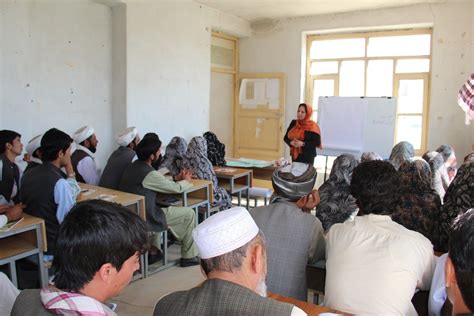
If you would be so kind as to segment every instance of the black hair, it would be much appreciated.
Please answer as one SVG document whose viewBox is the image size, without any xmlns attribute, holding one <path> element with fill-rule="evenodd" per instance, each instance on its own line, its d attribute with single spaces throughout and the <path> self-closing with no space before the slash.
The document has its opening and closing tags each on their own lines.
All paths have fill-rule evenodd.
<svg viewBox="0 0 474 316">
<path fill-rule="evenodd" d="M 14 131 L 8 130 L 1 130 L 0 133 L 0 154 L 2 154 L 5 152 L 6 148 L 6 144 L 8 143 L 12 145 L 13 145 L 13 142 L 16 137 L 20 137 L 22 136 L 18 133 Z"/>
<path fill-rule="evenodd" d="M 71 210 L 60 227 L 58 235 L 53 259 L 54 283 L 57 288 L 70 292 L 77 292 L 90 282 L 103 264 L 109 263 L 119 271 L 125 261 L 136 253 L 143 254 L 149 249 L 148 236 L 145 222 L 136 214 L 119 204 L 100 200 L 88 200 L 77 204 Z"/>
<path fill-rule="evenodd" d="M 146 133 L 143 137 L 143 139 L 151 138 L 156 140 L 160 140 L 158 135 L 157 134 L 153 132 L 148 132 L 150 133 Z"/>
<path fill-rule="evenodd" d="M 42 161 L 53 161 L 57 159 L 60 151 L 66 151 L 74 140 L 67 134 L 55 128 L 52 128 L 45 133 L 42 138 L 41 141 Z"/>
<path fill-rule="evenodd" d="M 157 138 L 149 136 L 150 137 L 143 137 L 143 138 L 139 144 L 137 145 L 136 152 L 138 159 L 142 161 L 145 161 L 150 158 L 151 155 L 157 153 L 161 146 L 161 141 Z"/>
<path fill-rule="evenodd" d="M 455 272 L 456 280 L 464 302 L 471 311 L 474 311 L 474 209 L 470 209 L 465 213 L 457 217 L 452 226 L 449 244 L 449 256 L 453 263 Z"/>
<path fill-rule="evenodd" d="M 304 107 L 306 113 L 308 113 L 308 111 L 307 104 L 305 103 L 301 103 L 300 105 L 299 103 L 298 110 L 300 107 Z"/>
<path fill-rule="evenodd" d="M 356 198 L 360 215 L 371 214 L 390 215 L 393 211 L 398 198 L 398 192 L 400 181 L 400 176 L 390 162 L 386 161 L 375 160 L 362 163 L 357 166 L 353 171 L 350 187 L 351 194 Z"/>
</svg>

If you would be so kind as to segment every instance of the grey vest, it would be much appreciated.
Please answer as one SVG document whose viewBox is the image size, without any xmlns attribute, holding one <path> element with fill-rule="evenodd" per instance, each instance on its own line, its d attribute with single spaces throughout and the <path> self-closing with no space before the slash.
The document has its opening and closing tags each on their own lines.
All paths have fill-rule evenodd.
<svg viewBox="0 0 474 316">
<path fill-rule="evenodd" d="M 79 162 L 84 158 L 86 157 L 90 157 L 90 155 L 82 150 L 77 148 L 71 156 L 71 161 L 74 171 L 76 175 L 76 180 L 79 182 L 85 183 L 85 181 L 82 176 L 78 171 L 77 167 Z"/>
<path fill-rule="evenodd" d="M 145 196 L 146 214 L 148 229 L 152 231 L 159 232 L 167 229 L 166 217 L 163 211 L 156 203 L 156 192 L 143 187 L 143 180 L 150 172 L 155 171 L 151 166 L 140 160 L 137 160 L 128 166 L 123 173 L 121 181 L 120 180 L 119 190 L 139 195 Z"/>
<path fill-rule="evenodd" d="M 279 316 L 290 316 L 294 305 L 284 303 L 271 299 L 260 296 L 251 290 L 231 282 L 217 279 L 212 279 L 204 282 L 201 286 L 193 288 L 187 291 L 181 291 L 170 294 L 162 298 L 155 307 L 154 316 L 166 315 L 171 316 L 178 316 L 184 315 L 188 316 L 209 315 L 216 316 L 220 315 L 231 316 L 252 316 L 256 315 Z"/>
<path fill-rule="evenodd" d="M 122 176 L 124 171 L 128 165 L 132 163 L 133 158 L 135 155 L 135 151 L 127 147 L 121 146 L 113 152 L 109 158 L 102 174 L 99 184 L 100 187 L 104 187 L 117 190 L 119 187 Z"/>
<path fill-rule="evenodd" d="M 57 209 L 57 205 L 54 199 L 54 188 L 58 180 L 66 178 L 66 175 L 58 168 L 49 162 L 44 162 L 44 163 L 32 169 L 27 173 L 25 173 L 22 179 L 21 192 L 21 199 L 24 204 L 26 204 L 25 212 L 34 216 L 39 217 L 45 220 L 48 249 L 47 254 L 52 255 L 54 252 L 57 235 L 59 228 L 59 223 L 56 217 Z"/>
<path fill-rule="evenodd" d="M 265 236 L 267 252 L 267 262 L 268 266 L 267 275 L 267 285 L 270 292 L 307 301 L 306 268 L 308 261 L 310 244 L 316 224 L 318 225 L 322 235 L 323 230 L 320 221 L 310 214 L 302 212 L 294 203 L 284 201 L 280 201 L 269 205 L 252 209 L 250 213 L 258 226 Z M 325 244 L 318 244 L 321 254 Z"/>
<path fill-rule="evenodd" d="M 10 316 L 45 316 L 54 315 L 54 313 L 51 313 L 46 310 L 43 305 L 40 298 L 40 289 L 27 289 L 20 292 L 20 293 L 16 299 L 11 312 Z"/>
</svg>

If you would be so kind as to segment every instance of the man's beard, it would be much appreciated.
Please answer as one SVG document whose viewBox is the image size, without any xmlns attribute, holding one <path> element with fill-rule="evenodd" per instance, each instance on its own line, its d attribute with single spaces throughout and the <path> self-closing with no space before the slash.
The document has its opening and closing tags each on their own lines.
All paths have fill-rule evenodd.
<svg viewBox="0 0 474 316">
<path fill-rule="evenodd" d="M 97 149 L 97 147 L 95 146 L 90 145 L 89 149 L 88 147 L 89 151 L 92 151 L 90 152 L 95 153 Z"/>
<path fill-rule="evenodd" d="M 262 276 L 259 281 L 258 280 L 257 286 L 255 290 L 257 294 L 263 297 L 267 297 L 267 286 L 265 281 L 266 277 L 266 275 L 262 275 Z"/>
</svg>

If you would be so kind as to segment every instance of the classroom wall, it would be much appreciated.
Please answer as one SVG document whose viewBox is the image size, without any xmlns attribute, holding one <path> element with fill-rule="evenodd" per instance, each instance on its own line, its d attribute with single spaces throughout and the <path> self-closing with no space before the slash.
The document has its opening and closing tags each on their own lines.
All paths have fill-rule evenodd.
<svg viewBox="0 0 474 316">
<path fill-rule="evenodd" d="M 399 25 L 433 25 L 432 71 L 428 137 L 428 148 L 433 149 L 442 143 L 452 144 L 459 156 L 466 154 L 474 141 L 473 127 L 464 125 L 463 113 L 457 105 L 456 96 L 460 87 L 474 67 L 473 56 L 473 36 L 474 32 L 473 21 L 474 3 L 468 0 L 438 4 L 426 4 L 406 7 L 296 18 L 280 20 L 275 27 L 261 27 L 254 30 L 252 37 L 240 39 L 240 72 L 284 72 L 287 76 L 286 120 L 287 124 L 294 118 L 297 104 L 302 100 L 301 95 L 302 90 L 301 80 L 304 67 L 301 56 L 304 39 L 303 32 L 331 30 L 338 29 L 342 32 L 357 29 L 372 29 L 376 27 L 393 27 Z M 285 152 L 288 157 L 289 150 L 286 145 Z"/>
<path fill-rule="evenodd" d="M 137 3 L 130 1 L 127 5 L 127 124 L 140 126 L 141 130 L 158 132 L 165 146 L 173 136 L 179 135 L 189 140 L 193 136 L 200 135 L 209 129 L 210 107 L 210 44 L 211 28 L 226 31 L 233 34 L 248 35 L 250 30 L 248 22 L 192 2 Z"/>
<path fill-rule="evenodd" d="M 0 85 L 2 93 L 0 95 L 1 128 L 16 130 L 22 134 L 22 140 L 25 145 L 30 138 L 52 127 L 56 127 L 71 134 L 81 126 L 89 124 L 96 129 L 99 142 L 98 153 L 99 161 L 104 161 L 112 151 L 111 82 L 111 15 L 110 8 L 96 3 L 86 2 L 71 2 L 67 3 L 38 1 L 16 1 L 6 0 L 0 2 L 1 21 L 0 28 L 0 53 Z"/>
</svg>

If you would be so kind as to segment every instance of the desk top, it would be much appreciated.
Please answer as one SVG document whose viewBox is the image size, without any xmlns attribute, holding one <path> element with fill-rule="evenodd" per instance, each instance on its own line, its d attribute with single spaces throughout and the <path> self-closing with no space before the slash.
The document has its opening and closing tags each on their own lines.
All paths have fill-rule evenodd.
<svg viewBox="0 0 474 316">
<path fill-rule="evenodd" d="M 248 169 L 241 168 L 227 167 L 214 167 L 215 172 L 218 177 L 227 178 L 238 177 L 246 175 L 252 173 L 252 170 Z"/>
<path fill-rule="evenodd" d="M 97 199 L 100 195 L 104 195 L 113 196 L 113 198 L 109 199 L 103 199 L 113 202 L 126 206 L 133 204 L 142 199 L 144 199 L 144 196 L 138 195 L 106 188 L 101 187 L 83 183 L 79 183 L 80 189 L 81 187 L 81 192 L 77 198 L 77 202 L 80 202 L 93 199 Z M 86 190 L 91 190 L 88 192 L 82 192 Z"/>
<path fill-rule="evenodd" d="M 334 313 L 346 315 L 350 315 L 348 314 L 342 313 L 330 308 L 298 300 L 293 298 L 287 297 L 272 293 L 269 292 L 267 297 L 278 301 L 287 303 L 292 304 L 298 307 L 308 314 L 309 316 L 318 315 L 322 313 Z"/>
</svg>

